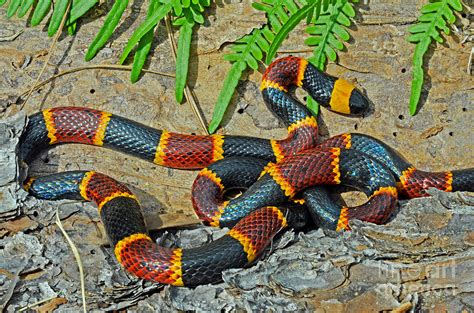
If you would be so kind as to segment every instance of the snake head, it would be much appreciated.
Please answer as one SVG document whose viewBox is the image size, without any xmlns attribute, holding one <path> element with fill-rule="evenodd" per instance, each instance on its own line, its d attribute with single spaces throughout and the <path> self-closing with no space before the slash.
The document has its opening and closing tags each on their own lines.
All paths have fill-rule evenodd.
<svg viewBox="0 0 474 313">
<path fill-rule="evenodd" d="M 361 115 L 369 110 L 369 101 L 353 84 L 342 78 L 333 78 L 334 80 L 332 85 L 332 89 L 330 93 L 330 97 L 326 103 L 322 102 L 321 104 L 325 106 L 332 111 L 343 114 L 348 115 Z"/>
<path fill-rule="evenodd" d="M 369 110 L 369 102 L 367 98 L 358 90 L 354 88 L 351 92 L 349 99 L 349 110 L 351 115 L 361 115 Z"/>
</svg>

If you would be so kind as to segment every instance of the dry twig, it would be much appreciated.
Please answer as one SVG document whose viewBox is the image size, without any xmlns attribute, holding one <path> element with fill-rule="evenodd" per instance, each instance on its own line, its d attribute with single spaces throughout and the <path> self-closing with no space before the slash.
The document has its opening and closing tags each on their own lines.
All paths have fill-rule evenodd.
<svg viewBox="0 0 474 313">
<path fill-rule="evenodd" d="M 127 66 L 112 64 L 99 64 L 97 65 L 93 65 L 81 67 L 71 69 L 60 72 L 41 82 L 36 84 L 32 89 L 33 92 L 38 89 L 57 78 L 68 74 L 91 69 L 102 69 L 121 70 L 132 71 L 132 66 Z M 149 70 L 143 69 L 142 71 L 158 75 L 169 77 L 175 77 L 174 74 L 167 73 Z M 20 95 L 22 97 L 31 91 L 31 90 L 25 92 Z"/>
<path fill-rule="evenodd" d="M 77 248 L 72 240 L 68 235 L 63 226 L 59 217 L 59 210 L 60 209 L 56 208 L 56 218 L 55 222 L 61 231 L 63 235 L 66 239 L 72 251 L 77 263 L 79 269 L 80 279 L 81 291 L 83 306 L 83 311 L 87 313 L 87 308 L 85 294 L 85 285 L 83 268 L 81 259 Z"/>
<path fill-rule="evenodd" d="M 205 134 L 209 135 L 208 129 L 200 110 L 196 102 L 193 94 L 189 88 L 187 84 L 186 84 L 184 92 L 184 94 L 188 102 L 189 102 L 194 113 L 198 119 L 205 133 Z M 170 20 L 170 16 L 169 15 L 165 18 L 165 22 L 168 35 L 170 42 L 171 48 L 173 53 L 172 54 L 175 61 L 176 63 L 177 53 L 177 48 L 176 43 L 173 36 Z"/>
</svg>

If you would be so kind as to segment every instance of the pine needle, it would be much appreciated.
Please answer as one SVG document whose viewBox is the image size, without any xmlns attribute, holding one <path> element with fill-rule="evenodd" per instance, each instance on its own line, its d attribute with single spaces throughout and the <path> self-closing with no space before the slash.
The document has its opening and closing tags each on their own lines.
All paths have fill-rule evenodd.
<svg viewBox="0 0 474 313">
<path fill-rule="evenodd" d="M 38 306 L 44 303 L 52 300 L 56 298 L 58 296 L 51 296 L 51 297 L 40 300 L 34 303 L 28 305 L 18 310 L 18 312 L 22 312 L 33 309 L 33 308 Z"/>
<path fill-rule="evenodd" d="M 69 74 L 85 70 L 98 69 L 121 70 L 128 71 L 132 71 L 132 66 L 128 66 L 113 64 L 99 64 L 97 65 L 93 65 L 75 68 L 63 71 L 56 74 L 45 80 L 40 83 L 36 84 L 33 90 L 34 91 L 40 88 L 59 77 Z M 174 74 L 155 71 L 152 70 L 142 69 L 142 71 L 153 74 L 174 78 L 175 76 Z M 20 95 L 22 97 L 30 92 L 28 90 Z"/>
<path fill-rule="evenodd" d="M 82 263 L 79 252 L 78 252 L 77 248 L 63 227 L 62 223 L 59 217 L 59 209 L 57 206 L 56 211 L 56 218 L 55 222 L 61 231 L 63 235 L 66 239 L 72 251 L 77 263 L 79 269 L 80 279 L 81 291 L 83 306 L 83 311 L 86 313 L 87 311 L 87 307 L 85 295 L 85 285 L 83 268 Z"/>
</svg>

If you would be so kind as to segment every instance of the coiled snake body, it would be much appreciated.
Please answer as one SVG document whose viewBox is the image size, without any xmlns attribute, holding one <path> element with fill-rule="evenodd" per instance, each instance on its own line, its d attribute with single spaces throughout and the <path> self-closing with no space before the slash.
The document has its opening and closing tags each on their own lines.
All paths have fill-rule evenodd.
<svg viewBox="0 0 474 313">
<path fill-rule="evenodd" d="M 208 225 L 233 227 L 228 233 L 214 242 L 194 249 L 168 248 L 159 246 L 149 237 L 137 198 L 125 185 L 103 174 L 91 171 L 74 171 L 27 179 L 23 186 L 33 196 L 44 199 L 81 199 L 95 202 L 118 261 L 129 272 L 144 279 L 167 284 L 191 286 L 219 281 L 223 270 L 247 265 L 255 260 L 279 231 L 288 226 L 296 227 L 304 222 L 307 211 L 292 201 L 304 202 L 318 225 L 338 230 L 349 229 L 349 220 L 354 218 L 375 223 L 385 223 L 395 208 L 399 194 L 409 197 L 425 196 L 425 189 L 432 187 L 447 191 L 464 190 L 474 191 L 474 169 L 434 173 L 419 171 L 385 144 L 370 136 L 358 134 L 341 134 L 318 144 L 317 139 L 318 132 L 316 118 L 288 92 L 294 87 L 301 87 L 322 105 L 342 114 L 362 114 L 369 106 L 364 96 L 347 81 L 334 78 L 320 72 L 304 59 L 293 57 L 277 59 L 270 65 L 264 75 L 261 87 L 263 97 L 268 106 L 288 126 L 288 137 L 282 140 L 270 140 L 241 136 L 212 135 L 208 136 L 184 135 L 157 130 L 118 116 L 88 108 L 66 107 L 47 109 L 30 117 L 26 131 L 22 135 L 19 152 L 21 160 L 28 164 L 42 150 L 57 144 L 78 143 L 109 147 L 168 167 L 182 169 L 202 169 L 192 188 L 193 205 L 199 217 Z M 334 204 L 323 185 L 338 184 L 354 187 L 368 194 L 368 201 L 361 206 L 348 208 Z M 230 201 L 224 201 L 224 190 L 233 186 L 249 188 L 243 195 Z"/>
</svg>

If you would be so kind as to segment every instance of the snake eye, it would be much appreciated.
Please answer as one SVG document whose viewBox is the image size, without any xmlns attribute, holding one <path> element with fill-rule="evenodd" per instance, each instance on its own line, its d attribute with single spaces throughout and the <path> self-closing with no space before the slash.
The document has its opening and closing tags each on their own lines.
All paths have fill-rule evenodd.
<svg viewBox="0 0 474 313">
<path fill-rule="evenodd" d="M 369 108 L 369 103 L 367 99 L 361 92 L 356 89 L 353 89 L 350 96 L 349 100 L 349 104 L 350 114 L 355 115 L 360 115 L 366 112 Z"/>
</svg>

